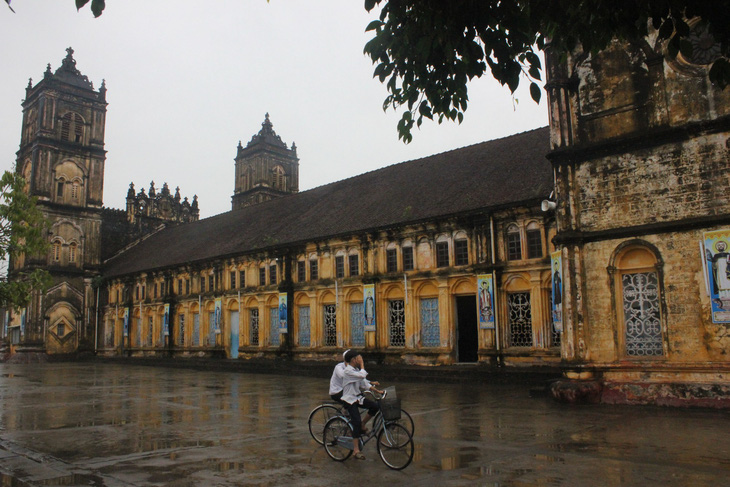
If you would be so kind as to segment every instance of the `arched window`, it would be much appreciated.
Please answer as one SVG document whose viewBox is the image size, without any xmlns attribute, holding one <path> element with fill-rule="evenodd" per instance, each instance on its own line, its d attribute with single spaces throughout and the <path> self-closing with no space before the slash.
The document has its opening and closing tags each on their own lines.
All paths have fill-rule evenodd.
<svg viewBox="0 0 730 487">
<path fill-rule="evenodd" d="M 60 262 L 61 256 L 62 242 L 59 240 L 54 240 L 52 243 L 52 249 L 51 247 L 52 257 L 52 261 L 58 263 L 56 262 Z"/>
<path fill-rule="evenodd" d="M 528 259 L 539 258 L 543 257 L 542 233 L 540 225 L 536 222 L 530 222 L 527 226 L 526 231 L 527 257 Z"/>
<path fill-rule="evenodd" d="M 69 263 L 76 263 L 77 257 L 77 244 L 72 242 L 69 246 Z"/>
<path fill-rule="evenodd" d="M 636 244 L 624 247 L 617 252 L 614 259 L 614 266 L 608 269 L 614 273 L 614 283 L 616 291 L 616 310 L 621 333 L 619 334 L 624 356 L 641 358 L 662 356 L 664 354 L 661 309 L 661 286 L 658 260 L 654 252 L 645 246 Z"/>
<path fill-rule="evenodd" d="M 520 260 L 522 257 L 522 249 L 521 245 L 520 230 L 516 224 L 512 224 L 507 227 L 506 234 L 507 256 L 507 260 Z"/>
</svg>

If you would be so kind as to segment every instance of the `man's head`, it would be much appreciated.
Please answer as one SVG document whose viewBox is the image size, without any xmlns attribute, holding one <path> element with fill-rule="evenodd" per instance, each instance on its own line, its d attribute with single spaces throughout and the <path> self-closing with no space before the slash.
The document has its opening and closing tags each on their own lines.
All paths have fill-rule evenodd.
<svg viewBox="0 0 730 487">
<path fill-rule="evenodd" d="M 343 359 L 346 363 L 345 355 L 346 357 L 346 354 L 351 350 L 349 349 L 344 352 L 343 353 Z"/>
<path fill-rule="evenodd" d="M 352 350 L 348 350 L 345 354 L 344 359 L 346 363 L 350 364 L 354 359 L 360 355 L 360 353 L 356 351 Z"/>
</svg>

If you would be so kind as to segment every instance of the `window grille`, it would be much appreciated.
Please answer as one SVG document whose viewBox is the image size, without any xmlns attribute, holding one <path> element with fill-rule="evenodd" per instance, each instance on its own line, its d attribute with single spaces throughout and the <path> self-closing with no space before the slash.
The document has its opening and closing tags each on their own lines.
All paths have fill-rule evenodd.
<svg viewBox="0 0 730 487">
<path fill-rule="evenodd" d="M 509 339 L 510 346 L 515 347 L 529 347 L 533 346 L 531 312 L 530 292 L 508 293 L 509 325 L 510 336 Z"/>
<path fill-rule="evenodd" d="M 314 259 L 313 259 L 309 261 L 310 265 L 310 279 L 313 280 L 317 280 L 319 279 L 318 274 L 318 261 Z"/>
<path fill-rule="evenodd" d="M 449 267 L 449 259 L 448 242 L 436 242 L 436 263 L 437 267 Z"/>
<path fill-rule="evenodd" d="M 69 247 L 69 262 L 74 263 L 76 262 L 76 255 L 77 247 L 75 243 L 72 243 Z"/>
<path fill-rule="evenodd" d="M 65 323 L 58 323 L 57 326 L 56 332 L 59 337 L 63 337 L 65 333 Z"/>
<path fill-rule="evenodd" d="M 179 332 L 178 343 L 181 347 L 185 345 L 185 317 L 182 313 L 179 317 Z"/>
<path fill-rule="evenodd" d="M 454 241 L 455 265 L 460 266 L 464 265 L 468 265 L 469 261 L 468 244 L 467 239 L 459 239 Z"/>
<path fill-rule="evenodd" d="M 656 272 L 625 274 L 621 275 L 623 287 L 623 306 L 625 330 L 626 354 L 630 356 L 662 356 L 663 352 L 659 300 L 658 278 Z"/>
<path fill-rule="evenodd" d="M 336 346 L 337 344 L 336 312 L 336 305 L 324 305 L 323 309 L 324 319 L 324 346 Z"/>
<path fill-rule="evenodd" d="M 215 287 L 214 275 L 209 275 L 208 278 L 208 287 L 210 292 L 214 291 Z"/>
<path fill-rule="evenodd" d="M 528 258 L 539 258 L 543 256 L 542 241 L 541 231 L 538 229 L 528 229 L 526 232 L 527 246 L 528 254 Z"/>
<path fill-rule="evenodd" d="M 255 346 L 259 346 L 259 310 L 255 308 L 250 310 L 250 344 Z"/>
<path fill-rule="evenodd" d="M 269 316 L 270 334 L 270 342 L 271 346 L 280 346 L 279 320 L 279 312 L 278 307 L 275 308 L 270 308 L 269 310 L 270 318 Z"/>
<path fill-rule="evenodd" d="M 350 255 L 349 258 L 349 275 L 352 276 L 358 276 L 359 274 L 359 256 L 357 255 Z"/>
<path fill-rule="evenodd" d="M 204 276 L 201 276 L 200 281 L 200 291 L 201 293 L 205 293 L 205 281 L 206 283 Z"/>
<path fill-rule="evenodd" d="M 335 259 L 335 277 L 338 278 L 343 278 L 345 275 L 344 260 L 344 256 L 336 256 Z"/>
<path fill-rule="evenodd" d="M 402 249 L 403 271 L 414 270 L 414 262 L 413 247 L 404 247 Z"/>
<path fill-rule="evenodd" d="M 298 332 L 299 338 L 299 346 L 304 347 L 309 347 L 311 343 L 310 324 L 310 309 L 307 305 L 307 307 L 299 307 L 299 328 Z"/>
<path fill-rule="evenodd" d="M 297 281 L 300 282 L 305 282 L 306 280 L 306 265 L 305 261 L 298 261 L 297 264 Z"/>
<path fill-rule="evenodd" d="M 235 289 L 237 288 L 236 277 L 236 271 L 230 271 L 230 287 L 231 289 Z"/>
<path fill-rule="evenodd" d="M 364 318 L 364 306 L 363 302 L 350 303 L 350 316 L 351 342 L 352 346 L 359 347 L 365 347 Z"/>
<path fill-rule="evenodd" d="M 508 230 L 507 237 L 507 256 L 508 260 L 520 260 L 522 257 L 521 243 L 519 229 L 516 227 L 512 227 Z"/>
<path fill-rule="evenodd" d="M 141 317 L 136 319 L 136 327 L 135 340 L 136 338 L 135 346 L 140 347 L 142 346 L 142 321 Z"/>
<path fill-rule="evenodd" d="M 193 329 L 192 342 L 192 346 L 200 346 L 200 315 L 196 312 L 193 316 Z"/>
<path fill-rule="evenodd" d="M 154 346 L 154 341 L 153 343 L 154 338 L 153 329 L 153 317 L 151 314 L 148 318 L 148 332 L 147 341 L 149 346 Z"/>
<path fill-rule="evenodd" d="M 73 182 L 71 186 L 71 198 L 75 200 L 77 200 L 79 195 L 78 196 L 78 191 L 79 187 L 78 183 L 74 182 Z"/>
<path fill-rule="evenodd" d="M 397 249 L 386 249 L 386 268 L 387 272 L 391 273 L 393 272 L 397 272 Z"/>
<path fill-rule="evenodd" d="M 240 287 L 242 287 L 242 288 L 246 286 L 246 278 L 245 271 L 240 271 L 239 274 Z"/>
<path fill-rule="evenodd" d="M 421 340 L 423 347 L 436 347 L 440 346 L 440 328 L 439 315 L 438 298 L 425 298 L 420 301 L 421 315 L 421 332 L 422 336 Z"/>
<path fill-rule="evenodd" d="M 178 279 L 177 282 L 177 291 L 179 294 L 183 294 L 183 281 L 182 279 Z"/>
<path fill-rule="evenodd" d="M 394 300 L 389 302 L 388 313 L 389 311 L 389 334 L 390 346 L 395 347 L 405 347 L 405 319 L 404 300 Z"/>
<path fill-rule="evenodd" d="M 215 312 L 214 310 L 209 313 L 209 322 L 208 335 L 207 339 L 210 346 L 216 346 L 215 329 Z"/>
<path fill-rule="evenodd" d="M 61 247 L 61 243 L 57 241 L 53 243 L 53 261 L 58 262 L 60 261 Z"/>
<path fill-rule="evenodd" d="M 259 285 L 262 286 L 266 285 L 266 268 L 264 267 L 260 267 L 259 270 Z"/>
</svg>

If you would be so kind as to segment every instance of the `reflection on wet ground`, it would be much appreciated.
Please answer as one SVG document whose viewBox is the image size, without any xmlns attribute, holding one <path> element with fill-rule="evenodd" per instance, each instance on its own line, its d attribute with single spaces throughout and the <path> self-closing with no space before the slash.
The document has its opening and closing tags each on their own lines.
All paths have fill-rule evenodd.
<svg viewBox="0 0 730 487">
<path fill-rule="evenodd" d="M 365 446 L 366 461 L 336 463 L 309 437 L 306 420 L 310 410 L 327 397 L 328 379 L 114 365 L 113 364 L 0 364 L 0 486 L 129 486 L 342 485 L 356 478 L 370 478 L 393 486 L 398 485 L 580 486 L 620 485 L 705 486 L 730 485 L 730 417 L 726 412 L 602 406 L 570 407 L 557 404 L 545 397 L 531 397 L 526 385 L 397 383 L 399 397 L 414 419 L 416 429 L 414 462 L 403 472 L 391 471 L 380 461 L 373 446 Z"/>
</svg>

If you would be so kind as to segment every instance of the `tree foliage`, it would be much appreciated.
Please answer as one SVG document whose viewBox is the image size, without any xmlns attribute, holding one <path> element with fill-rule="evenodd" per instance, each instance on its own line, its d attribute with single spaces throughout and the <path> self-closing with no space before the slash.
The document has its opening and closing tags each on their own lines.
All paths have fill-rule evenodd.
<svg viewBox="0 0 730 487">
<path fill-rule="evenodd" d="M 424 119 L 462 121 L 468 102 L 467 82 L 489 73 L 514 93 L 522 80 L 529 82 L 531 97 L 539 103 L 543 68 L 537 51 L 544 49 L 548 42 L 559 52 L 568 52 L 579 45 L 586 51 L 595 52 L 605 47 L 615 38 L 626 40 L 638 39 L 655 30 L 660 41 L 666 42 L 666 56 L 673 59 L 680 53 L 691 57 L 690 24 L 699 19 L 695 29 L 707 29 L 720 47 L 721 55 L 710 68 L 710 80 L 724 89 L 730 82 L 730 0 L 699 2 L 691 0 L 526 0 L 365 0 L 365 7 L 369 12 L 380 6 L 379 18 L 368 25 L 367 30 L 375 34 L 363 49 L 375 65 L 374 76 L 385 84 L 389 93 L 383 108 L 405 108 L 398 126 L 399 135 L 406 143 L 412 139 L 411 131 L 414 125 L 420 126 Z"/>
<path fill-rule="evenodd" d="M 36 205 L 36 199 L 28 195 L 25 189 L 26 182 L 20 175 L 6 171 L 0 179 L 0 260 L 17 259 L 46 252 L 48 245 L 46 238 L 47 224 L 41 212 Z M 50 276 L 46 271 L 39 269 L 21 270 L 13 273 L 10 279 L 4 278 L 0 281 L 0 307 L 9 307 L 20 308 L 28 305 L 32 290 L 43 290 L 50 284 Z"/>
</svg>

